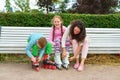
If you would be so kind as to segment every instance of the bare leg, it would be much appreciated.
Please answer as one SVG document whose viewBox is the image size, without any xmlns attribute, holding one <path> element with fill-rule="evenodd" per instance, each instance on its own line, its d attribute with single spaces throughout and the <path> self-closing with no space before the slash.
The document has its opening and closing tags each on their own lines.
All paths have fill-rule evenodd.
<svg viewBox="0 0 120 80">
<path fill-rule="evenodd" d="M 78 46 L 78 44 L 76 40 L 72 40 L 73 52 L 75 53 L 76 50 Z M 75 61 L 74 68 L 77 69 L 79 65 L 79 54 L 75 59 Z"/>
<path fill-rule="evenodd" d="M 83 71 L 84 69 L 85 58 L 82 58 L 80 64 L 78 68 L 78 71 Z"/>
<path fill-rule="evenodd" d="M 81 59 L 80 66 L 79 64 L 78 71 L 83 71 L 84 69 L 84 65 L 88 52 L 88 48 L 89 44 L 87 39 L 86 38 L 83 44 L 82 51 L 81 57 L 82 55 Z"/>
</svg>

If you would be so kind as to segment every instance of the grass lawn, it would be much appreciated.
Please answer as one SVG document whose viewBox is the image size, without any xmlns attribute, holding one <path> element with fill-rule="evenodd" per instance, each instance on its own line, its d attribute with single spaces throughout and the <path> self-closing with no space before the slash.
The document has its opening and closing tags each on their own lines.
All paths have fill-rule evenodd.
<svg viewBox="0 0 120 80">
<path fill-rule="evenodd" d="M 93 64 L 108 65 L 120 65 L 120 54 L 119 56 L 111 54 L 88 54 L 86 61 L 86 64 Z M 5 63 L 30 63 L 28 56 L 24 54 L 20 55 L 22 54 L 0 54 L 0 62 Z M 51 55 L 51 59 L 53 60 L 53 55 Z M 73 54 L 69 55 L 72 56 L 72 55 Z"/>
</svg>

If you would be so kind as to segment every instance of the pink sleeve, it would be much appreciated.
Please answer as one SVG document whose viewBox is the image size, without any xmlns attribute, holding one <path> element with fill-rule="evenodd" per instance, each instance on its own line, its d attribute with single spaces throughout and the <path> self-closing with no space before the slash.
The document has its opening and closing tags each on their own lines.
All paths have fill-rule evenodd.
<svg viewBox="0 0 120 80">
<path fill-rule="evenodd" d="M 53 35 L 53 27 L 50 29 L 49 40 L 52 44 L 53 45 L 54 45 L 56 44 L 52 41 Z"/>
<path fill-rule="evenodd" d="M 65 32 L 66 28 L 67 27 L 63 26 L 63 34 Z"/>
</svg>

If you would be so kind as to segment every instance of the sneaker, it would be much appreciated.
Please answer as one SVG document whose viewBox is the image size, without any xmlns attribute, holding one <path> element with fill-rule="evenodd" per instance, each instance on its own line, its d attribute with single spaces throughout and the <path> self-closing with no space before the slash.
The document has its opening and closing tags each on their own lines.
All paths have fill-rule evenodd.
<svg viewBox="0 0 120 80">
<path fill-rule="evenodd" d="M 78 67 L 78 71 L 83 71 L 84 70 L 84 66 L 79 65 L 81 66 Z"/>
<path fill-rule="evenodd" d="M 67 70 L 69 69 L 68 63 L 67 65 L 62 65 L 63 68 Z"/>
<path fill-rule="evenodd" d="M 57 69 L 62 70 L 62 69 L 61 65 L 56 65 Z"/>
<path fill-rule="evenodd" d="M 74 67 L 76 70 L 79 66 L 79 64 L 77 62 L 75 65 L 74 63 Z"/>
</svg>

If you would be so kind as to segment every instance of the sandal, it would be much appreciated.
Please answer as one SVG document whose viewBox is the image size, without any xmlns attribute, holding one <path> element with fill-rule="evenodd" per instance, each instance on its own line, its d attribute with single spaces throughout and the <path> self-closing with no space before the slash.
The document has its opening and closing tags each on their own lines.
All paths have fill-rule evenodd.
<svg viewBox="0 0 120 80">
<path fill-rule="evenodd" d="M 74 63 L 74 67 L 76 70 L 79 66 L 79 64 L 77 62 L 75 65 Z"/>
</svg>

